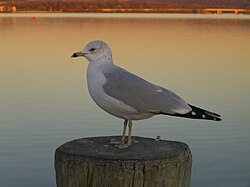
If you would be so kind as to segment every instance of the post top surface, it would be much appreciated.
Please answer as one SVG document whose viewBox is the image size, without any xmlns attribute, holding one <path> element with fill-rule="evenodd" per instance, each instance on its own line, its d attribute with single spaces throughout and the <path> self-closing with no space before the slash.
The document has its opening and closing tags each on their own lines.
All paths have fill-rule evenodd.
<svg viewBox="0 0 250 187">
<path fill-rule="evenodd" d="M 187 144 L 181 142 L 173 141 L 162 140 L 156 141 L 155 139 L 142 137 L 133 136 L 132 139 L 139 142 L 133 143 L 131 147 L 124 149 L 119 149 L 110 144 L 111 139 L 121 140 L 121 136 L 104 136 L 102 137 L 91 137 L 78 139 L 71 141 L 67 142 L 59 147 L 58 147 L 56 151 L 60 151 L 72 156 L 80 156 L 87 157 L 91 159 L 122 160 L 148 160 L 165 159 L 179 156 L 182 153 L 189 149 Z"/>
</svg>

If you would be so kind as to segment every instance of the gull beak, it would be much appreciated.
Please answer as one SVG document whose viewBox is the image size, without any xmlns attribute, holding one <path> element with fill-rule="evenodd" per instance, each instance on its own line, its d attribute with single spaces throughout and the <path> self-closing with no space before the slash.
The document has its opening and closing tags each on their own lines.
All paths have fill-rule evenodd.
<svg viewBox="0 0 250 187">
<path fill-rule="evenodd" d="M 71 57 L 74 58 L 82 56 L 85 57 L 85 55 L 89 54 L 87 53 L 85 53 L 81 51 L 79 52 L 75 52 L 74 55 L 73 53 Z"/>
</svg>

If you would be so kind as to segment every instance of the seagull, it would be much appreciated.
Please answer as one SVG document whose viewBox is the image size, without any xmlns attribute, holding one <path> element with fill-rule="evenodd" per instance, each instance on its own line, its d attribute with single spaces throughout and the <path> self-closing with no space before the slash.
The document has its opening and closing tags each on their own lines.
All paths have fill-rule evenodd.
<svg viewBox="0 0 250 187">
<path fill-rule="evenodd" d="M 89 62 L 87 69 L 87 83 L 90 96 L 99 107 L 108 113 L 124 120 L 124 125 L 122 133 L 122 138 L 116 146 L 121 149 L 124 148 L 128 148 L 132 143 L 131 137 L 132 131 L 132 120 L 140 120 L 149 118 L 153 116 L 162 114 L 165 115 L 181 117 L 187 118 L 208 120 L 221 121 L 220 115 L 216 113 L 205 110 L 190 104 L 173 92 L 160 86 L 153 84 L 134 74 L 114 64 L 110 47 L 104 42 L 99 40 L 95 40 L 87 44 L 82 51 L 76 52 L 71 56 L 72 58 L 79 57 L 85 57 Z M 127 142 L 125 142 L 125 137 L 128 126 L 128 135 Z"/>
</svg>

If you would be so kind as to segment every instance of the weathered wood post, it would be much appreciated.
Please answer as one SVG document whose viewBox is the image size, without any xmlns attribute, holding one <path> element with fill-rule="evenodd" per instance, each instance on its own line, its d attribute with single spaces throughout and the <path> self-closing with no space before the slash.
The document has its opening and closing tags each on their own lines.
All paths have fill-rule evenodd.
<svg viewBox="0 0 250 187">
<path fill-rule="evenodd" d="M 191 152 L 187 144 L 181 142 L 161 140 L 157 141 L 151 138 L 133 137 L 134 140 L 139 142 L 132 144 L 131 148 L 123 149 L 118 149 L 109 144 L 110 140 L 115 138 L 117 140 L 121 137 L 115 136 L 110 137 L 97 137 L 77 139 L 66 143 L 57 148 L 55 152 L 55 163 L 57 187 L 186 187 L 190 186 L 191 175 L 192 157 Z"/>
</svg>

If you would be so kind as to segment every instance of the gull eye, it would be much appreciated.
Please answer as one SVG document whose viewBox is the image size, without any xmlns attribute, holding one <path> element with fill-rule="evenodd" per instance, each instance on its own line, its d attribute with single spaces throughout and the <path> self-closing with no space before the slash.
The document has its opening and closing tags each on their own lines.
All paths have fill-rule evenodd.
<svg viewBox="0 0 250 187">
<path fill-rule="evenodd" d="M 96 50 L 95 48 L 88 49 L 90 50 L 88 51 L 92 52 Z"/>
</svg>

